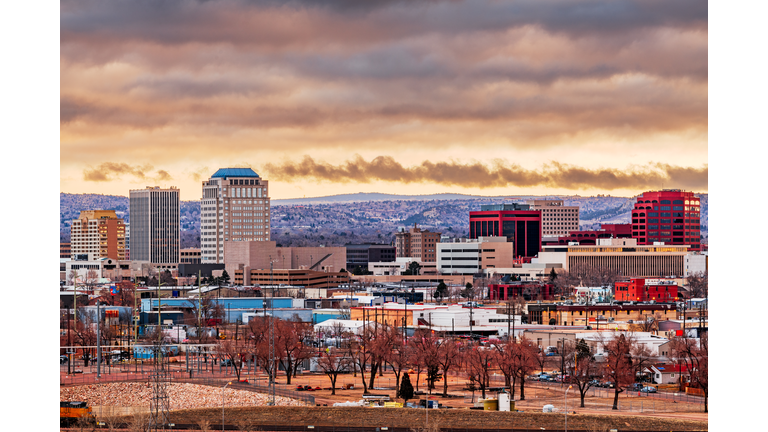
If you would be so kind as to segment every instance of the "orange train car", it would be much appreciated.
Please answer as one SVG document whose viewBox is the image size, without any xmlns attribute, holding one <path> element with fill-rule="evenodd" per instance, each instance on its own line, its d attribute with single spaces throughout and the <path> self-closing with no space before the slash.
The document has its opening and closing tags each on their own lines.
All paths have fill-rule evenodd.
<svg viewBox="0 0 768 432">
<path fill-rule="evenodd" d="M 92 421 L 94 418 L 91 407 L 87 407 L 87 402 L 71 401 L 60 401 L 60 420 L 61 426 L 71 425 L 77 422 L 81 418 L 85 418 Z"/>
</svg>

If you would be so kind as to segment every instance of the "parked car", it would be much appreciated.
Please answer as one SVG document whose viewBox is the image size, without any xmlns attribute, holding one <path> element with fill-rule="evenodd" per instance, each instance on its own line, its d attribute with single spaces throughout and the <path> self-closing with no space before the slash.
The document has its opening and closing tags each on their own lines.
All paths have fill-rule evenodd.
<svg viewBox="0 0 768 432">
<path fill-rule="evenodd" d="M 645 386 L 641 383 L 634 383 L 630 385 L 629 384 L 628 389 L 631 391 L 639 391 Z"/>
<path fill-rule="evenodd" d="M 68 361 L 68 357 L 65 355 L 60 355 L 60 364 L 66 364 Z"/>
<path fill-rule="evenodd" d="M 552 378 L 548 375 L 546 374 L 542 374 L 538 376 L 539 381 L 550 381 L 551 379 Z"/>
<path fill-rule="evenodd" d="M 221 360 L 220 365 L 223 366 L 233 366 L 231 359 L 223 359 L 225 360 Z"/>
<path fill-rule="evenodd" d="M 606 382 L 601 383 L 601 387 L 606 388 L 614 388 L 615 386 L 615 384 L 614 383 L 610 381 L 606 381 Z"/>
<path fill-rule="evenodd" d="M 599 380 L 593 379 L 588 384 L 592 387 L 601 387 L 601 384 Z"/>
<path fill-rule="evenodd" d="M 657 389 L 654 387 L 653 387 L 648 386 L 644 387 L 639 390 L 640 392 L 649 393 L 657 393 Z"/>
</svg>

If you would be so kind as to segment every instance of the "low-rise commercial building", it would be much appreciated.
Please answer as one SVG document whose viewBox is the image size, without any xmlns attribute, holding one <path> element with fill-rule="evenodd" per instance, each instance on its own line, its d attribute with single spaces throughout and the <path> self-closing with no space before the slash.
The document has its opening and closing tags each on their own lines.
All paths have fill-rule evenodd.
<svg viewBox="0 0 768 432">
<path fill-rule="evenodd" d="M 527 305 L 529 323 L 571 326 L 611 326 L 611 322 L 616 321 L 636 322 L 645 321 L 649 318 L 660 320 L 677 319 L 676 303 L 654 304 L 620 304 L 575 305 L 546 303 L 536 304 L 531 303 Z"/>
<path fill-rule="evenodd" d="M 236 285 L 255 285 L 266 286 L 273 285 L 277 286 L 281 285 L 298 286 L 309 288 L 335 288 L 340 286 L 349 284 L 350 277 L 348 272 L 331 272 L 325 271 L 282 269 L 273 270 L 267 269 L 236 269 L 233 273 L 233 283 Z"/>
<path fill-rule="evenodd" d="M 225 242 L 224 249 L 224 260 L 225 268 L 231 277 L 238 270 L 244 271 L 244 274 L 249 274 L 251 270 L 269 270 L 269 268 L 287 270 L 307 270 L 321 272 L 339 272 L 346 267 L 346 247 L 277 247 L 276 241 L 238 241 L 236 242 Z"/>
<path fill-rule="evenodd" d="M 593 246 L 562 245 L 552 246 L 544 246 L 537 262 L 544 263 L 560 264 L 564 270 L 568 271 L 581 267 L 593 267 L 606 268 L 626 277 L 644 277 L 648 278 L 663 277 L 685 276 L 685 257 L 689 253 L 686 245 L 638 245 L 636 239 L 599 239 L 597 245 Z"/>
<path fill-rule="evenodd" d="M 642 302 L 655 301 L 660 303 L 678 301 L 678 287 L 676 281 L 670 279 L 648 278 L 633 278 L 629 281 L 619 281 L 614 284 L 615 298 L 616 301 L 637 301 Z"/>
<path fill-rule="evenodd" d="M 390 263 L 395 261 L 396 257 L 396 247 L 385 244 L 345 244 L 346 252 L 346 269 L 351 272 L 357 268 L 364 269 L 368 269 L 370 263 Z"/>
<path fill-rule="evenodd" d="M 498 237 L 480 237 L 476 239 L 457 239 L 452 242 L 442 242 L 437 245 L 437 271 L 442 274 L 457 274 L 472 275 L 487 269 L 503 268 L 512 267 L 516 262 L 513 242 L 508 242 L 506 236 Z"/>
</svg>

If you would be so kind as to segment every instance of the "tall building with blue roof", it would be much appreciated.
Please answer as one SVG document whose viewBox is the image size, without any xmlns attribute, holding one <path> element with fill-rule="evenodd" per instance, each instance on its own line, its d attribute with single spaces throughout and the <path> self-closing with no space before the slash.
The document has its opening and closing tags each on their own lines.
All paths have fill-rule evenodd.
<svg viewBox="0 0 768 432">
<path fill-rule="evenodd" d="M 221 168 L 202 184 L 201 215 L 201 264 L 224 263 L 224 243 L 246 241 L 270 241 L 270 201 L 267 182 L 250 168 Z"/>
</svg>

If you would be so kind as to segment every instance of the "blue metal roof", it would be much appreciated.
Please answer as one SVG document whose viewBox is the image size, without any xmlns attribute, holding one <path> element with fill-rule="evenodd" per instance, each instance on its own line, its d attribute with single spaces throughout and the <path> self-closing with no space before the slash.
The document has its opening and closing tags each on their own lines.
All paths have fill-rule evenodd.
<svg viewBox="0 0 768 432">
<path fill-rule="evenodd" d="M 211 178 L 218 178 L 239 177 L 260 177 L 250 168 L 221 168 L 214 173 Z"/>
</svg>

